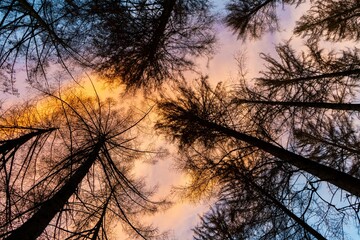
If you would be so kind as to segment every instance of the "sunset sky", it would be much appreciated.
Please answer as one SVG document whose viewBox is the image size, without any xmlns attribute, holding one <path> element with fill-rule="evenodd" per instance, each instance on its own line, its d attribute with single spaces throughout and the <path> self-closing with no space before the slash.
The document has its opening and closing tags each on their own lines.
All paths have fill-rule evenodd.
<svg viewBox="0 0 360 240">
<path fill-rule="evenodd" d="M 158 190 L 155 195 L 155 199 L 166 197 L 175 204 L 167 210 L 160 212 L 153 216 L 144 216 L 142 220 L 151 223 L 159 228 L 160 232 L 169 232 L 170 239 L 185 240 L 192 239 L 192 228 L 198 223 L 200 215 L 208 210 L 214 199 L 205 199 L 196 203 L 183 199 L 177 194 L 173 194 L 173 187 L 186 185 L 187 175 L 177 172 L 175 165 L 177 154 L 176 146 L 166 141 L 163 136 L 156 136 L 154 130 L 144 128 L 141 147 L 165 150 L 167 154 L 156 160 L 155 164 L 141 163 L 135 166 L 136 175 L 145 178 L 149 186 L 157 186 Z M 208 75 L 210 82 L 214 86 L 220 82 L 228 86 L 236 84 L 239 78 L 236 58 L 241 55 L 245 59 L 245 66 L 249 80 L 257 76 L 264 64 L 259 57 L 259 53 L 275 53 L 275 45 L 291 39 L 292 45 L 297 49 L 301 49 L 305 40 L 294 37 L 292 31 L 296 21 L 308 8 L 306 2 L 298 7 L 285 5 L 279 7 L 278 11 L 280 27 L 280 32 L 265 34 L 260 40 L 245 41 L 239 40 L 233 32 L 220 23 L 216 25 L 217 42 L 215 55 L 210 59 L 198 59 L 198 65 L 203 75 Z M 94 90 L 88 79 L 92 80 L 98 94 L 103 98 L 111 97 L 115 99 L 124 96 L 120 86 L 103 86 L 102 81 L 97 75 L 88 72 L 80 74 L 79 81 L 83 86 L 86 92 L 90 94 L 94 94 Z M 36 96 L 37 91 L 29 88 L 24 81 L 26 77 L 23 71 L 18 74 L 16 86 L 19 88 L 20 96 L 15 96 L 4 93 L 0 97 L 5 102 L 4 108 L 11 106 L 15 102 L 20 102 L 27 99 L 31 96 Z M 144 99 L 142 93 L 133 96 L 125 95 L 126 100 L 120 100 L 125 104 L 133 108 L 138 112 L 147 112 L 153 105 L 153 100 L 157 96 L 149 96 L 149 99 Z M 224 14 L 224 3 L 228 1 L 215 0 L 215 8 L 218 13 L 220 20 Z M 144 125 L 152 126 L 156 120 L 156 114 L 151 112 L 144 121 Z M 61 87 L 72 86 L 76 89 L 79 85 L 70 80 L 61 82 Z M 119 226 L 113 230 L 115 235 L 124 237 Z M 195 75 L 189 72 L 187 81 L 191 82 Z M 336 44 L 330 44 L 329 47 L 337 47 Z"/>
<path fill-rule="evenodd" d="M 226 84 L 234 84 L 238 78 L 238 70 L 235 58 L 241 54 L 246 57 L 246 66 L 249 79 L 257 74 L 263 63 L 259 59 L 259 52 L 269 53 L 274 52 L 274 45 L 284 40 L 288 40 L 292 30 L 295 20 L 306 6 L 303 5 L 294 11 L 294 7 L 285 6 L 285 9 L 278 9 L 281 17 L 280 24 L 281 31 L 273 34 L 265 34 L 260 40 L 244 42 L 241 40 L 222 24 L 216 26 L 217 39 L 216 54 L 210 59 L 198 59 L 198 66 L 202 69 L 202 73 L 209 76 L 210 82 L 215 86 L 218 82 L 222 82 Z M 145 220 L 158 227 L 160 231 L 168 231 L 170 235 L 175 239 L 184 240 L 192 239 L 192 229 L 199 220 L 198 216 L 209 209 L 212 200 L 206 199 L 197 203 L 192 203 L 183 199 L 179 201 L 178 196 L 172 196 L 170 200 L 179 202 L 165 212 L 161 212 L 152 217 L 144 216 Z M 175 146 L 168 145 L 164 140 L 158 139 L 154 144 L 157 146 L 165 144 L 164 148 L 169 148 L 169 155 L 158 161 L 155 165 L 141 164 L 136 168 L 137 174 L 146 178 L 150 185 L 158 185 L 158 190 L 156 196 L 170 196 L 172 186 L 180 186 L 186 183 L 186 176 L 179 173 L 174 166 L 174 158 L 176 158 L 176 151 Z M 13 102 L 20 102 L 36 95 L 37 91 L 30 88 L 23 82 L 27 75 L 23 72 L 18 73 L 16 86 L 19 90 L 21 96 L 17 97 L 4 93 L 1 97 L 5 102 L 5 107 L 12 105 Z M 119 89 L 112 87 L 103 87 L 101 81 L 94 75 L 90 73 L 82 74 L 83 83 L 89 94 L 93 94 L 93 90 L 88 78 L 93 81 L 100 96 L 116 98 L 120 93 Z M 143 111 L 149 110 L 151 102 L 140 100 L 139 102 L 133 99 L 128 101 L 133 107 Z M 224 1 L 218 0 L 215 3 L 215 7 L 218 12 L 217 16 L 221 19 L 224 14 Z M 118 234 L 123 236 L 119 228 L 114 228 L 114 234 Z M 155 121 L 150 113 L 148 121 Z M 192 81 L 193 75 L 189 74 L 188 81 Z M 68 84 L 63 81 L 60 86 L 65 86 Z M 70 85 L 78 86 L 71 81 L 70 79 Z"/>
<path fill-rule="evenodd" d="M 267 34 L 262 38 L 256 41 L 250 41 L 244 42 L 238 39 L 232 32 L 223 25 L 217 25 L 217 32 L 218 42 L 216 54 L 209 62 L 205 58 L 198 63 L 203 68 L 203 73 L 209 75 L 210 82 L 215 86 L 219 81 L 229 85 L 234 84 L 238 78 L 238 71 L 236 57 L 240 54 L 245 54 L 246 58 L 246 67 L 248 71 L 248 79 L 255 77 L 263 65 L 259 57 L 260 52 L 269 53 L 274 52 L 274 46 L 278 43 L 288 40 L 292 33 L 292 29 L 296 20 L 307 8 L 306 4 L 296 8 L 287 6 L 283 9 L 279 8 L 280 24 L 281 31 L 273 34 Z M 172 232 L 175 239 L 182 240 L 188 240 L 192 239 L 192 229 L 199 220 L 198 216 L 207 211 L 211 204 L 211 200 L 204 199 L 201 203 L 194 203 L 184 200 L 169 209 L 165 212 L 161 212 L 150 218 L 152 223 L 156 226 L 158 226 L 160 230 Z M 172 184 L 175 186 L 184 184 L 186 178 L 174 170 L 173 161 L 171 155 L 159 161 L 156 165 L 151 167 L 149 172 L 149 166 L 144 165 L 140 172 L 146 172 L 150 180 L 159 186 L 159 195 L 164 194 L 168 194 Z M 224 1 L 217 0 L 217 8 L 222 10 Z M 294 43 L 302 43 L 302 39 L 294 39 Z M 174 155 L 177 150 L 173 150 Z"/>
</svg>

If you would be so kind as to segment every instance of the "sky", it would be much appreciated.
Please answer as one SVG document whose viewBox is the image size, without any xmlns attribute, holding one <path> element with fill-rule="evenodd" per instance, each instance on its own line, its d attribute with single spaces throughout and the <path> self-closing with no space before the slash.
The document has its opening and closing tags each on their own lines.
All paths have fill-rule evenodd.
<svg viewBox="0 0 360 240">
<path fill-rule="evenodd" d="M 221 25 L 217 26 L 218 47 L 216 53 L 212 59 L 201 59 L 198 63 L 203 73 L 209 74 L 209 79 L 214 86 L 219 82 L 231 83 L 235 83 L 238 76 L 238 72 L 237 63 L 235 59 L 239 54 L 245 54 L 246 58 L 246 67 L 248 71 L 248 78 L 250 79 L 256 76 L 258 72 L 263 66 L 259 56 L 260 52 L 269 53 L 274 53 L 274 48 L 275 44 L 288 40 L 291 36 L 295 20 L 309 7 L 305 4 L 297 8 L 285 6 L 279 9 L 280 23 L 280 31 L 273 34 L 265 34 L 259 41 L 245 42 L 239 39 L 228 29 Z M 169 231 L 173 239 L 184 240 L 192 239 L 192 229 L 199 220 L 198 216 L 209 209 L 212 200 L 204 200 L 197 203 L 192 203 L 185 200 L 178 203 L 173 206 L 165 212 L 161 212 L 151 217 L 143 217 L 148 221 L 159 228 L 160 231 Z M 136 166 L 136 171 L 139 176 L 146 177 L 150 185 L 158 185 L 158 191 L 156 196 L 169 196 L 172 186 L 178 186 L 186 183 L 186 176 L 176 171 L 174 164 L 174 160 L 176 157 L 176 150 L 174 146 L 167 145 L 170 153 L 161 159 L 154 165 L 144 164 L 140 164 Z M 10 95 L 0 95 L 0 99 L 7 99 L 8 103 L 19 101 L 29 97 L 29 92 L 25 85 L 20 85 L 20 97 L 14 97 Z M 100 95 L 112 96 L 116 97 L 120 92 L 116 90 L 110 91 L 109 88 L 103 88 L 97 87 Z M 134 102 L 131 103 L 141 110 L 145 111 L 150 108 L 151 104 L 145 101 Z M 222 9 L 225 1 L 217 0 L 215 5 L 217 9 Z M 159 146 L 164 145 L 165 141 L 159 136 L 155 144 Z M 300 39 L 293 39 L 292 42 L 296 45 L 300 46 L 304 40 Z M 156 117 L 150 114 L 148 121 L 154 122 Z M 95 84 L 98 84 L 95 76 L 89 76 L 94 80 Z M 20 76 L 20 78 L 25 78 L 25 76 Z M 116 228 L 120 235 L 120 230 Z"/>
<path fill-rule="evenodd" d="M 249 79 L 256 77 L 261 69 L 264 67 L 259 55 L 261 52 L 271 54 L 275 54 L 275 45 L 291 39 L 292 46 L 298 50 L 302 48 L 305 41 L 304 39 L 293 37 L 292 31 L 295 25 L 296 20 L 309 9 L 308 4 L 303 4 L 297 7 L 293 6 L 288 6 L 280 7 L 278 12 L 280 27 L 280 31 L 275 33 L 267 33 L 260 39 L 256 41 L 249 41 L 245 42 L 238 40 L 232 31 L 222 26 L 217 26 L 218 50 L 214 57 L 210 60 L 206 59 L 201 60 L 199 64 L 202 68 L 204 73 L 208 74 L 210 82 L 215 86 L 219 82 L 224 82 L 228 84 L 234 84 L 238 78 L 238 70 L 237 63 L 235 58 L 240 54 L 245 54 L 245 66 L 248 72 L 247 77 Z M 186 201 L 176 205 L 166 212 L 157 215 L 151 221 L 161 229 L 167 230 L 172 229 L 176 240 L 188 240 L 192 239 L 192 229 L 199 220 L 198 216 L 207 211 L 212 201 L 210 200 L 205 200 L 197 204 L 194 204 Z M 160 184 L 162 179 L 167 183 L 175 184 L 183 182 L 179 174 L 171 170 L 171 163 L 164 161 L 159 163 L 159 167 L 166 171 L 161 171 L 156 167 L 150 174 L 150 178 L 158 179 Z M 347 42 L 338 44 L 327 44 L 326 47 L 330 48 L 342 47 L 347 46 Z M 221 10 L 225 1 L 217 0 L 216 7 Z M 348 228 L 350 235 L 357 236 L 356 229 Z M 165 185 L 163 189 L 159 188 L 160 192 L 167 192 L 169 187 Z M 166 170 L 170 167 L 170 172 Z"/>
<path fill-rule="evenodd" d="M 219 82 L 236 82 L 238 72 L 237 63 L 235 59 L 239 54 L 245 54 L 247 60 L 246 63 L 250 78 L 256 75 L 261 65 L 259 61 L 259 53 L 264 52 L 268 53 L 273 51 L 274 44 L 284 37 L 291 33 L 287 32 L 287 23 L 293 24 L 292 14 L 287 11 L 283 16 L 285 21 L 281 22 L 284 29 L 281 33 L 276 35 L 266 34 L 261 40 L 253 42 L 244 42 L 240 40 L 228 29 L 221 25 L 216 27 L 218 41 L 215 55 L 210 59 L 201 59 L 197 62 L 203 73 L 207 74 L 211 83 L 215 85 Z M 172 239 L 185 240 L 192 239 L 192 233 L 191 229 L 199 222 L 199 215 L 207 211 L 213 201 L 205 199 L 197 203 L 190 202 L 185 200 L 179 202 L 166 211 L 157 214 L 151 217 L 143 217 L 148 221 L 159 228 L 160 231 L 169 231 L 170 235 Z M 176 148 L 167 144 L 170 152 L 170 154 L 157 162 L 155 165 L 143 164 L 139 164 L 136 168 L 136 172 L 139 176 L 146 177 L 149 185 L 158 185 L 158 191 L 156 196 L 164 197 L 169 195 L 173 186 L 178 186 L 186 183 L 186 176 L 176 171 L 174 164 L 174 158 L 176 158 Z M 20 72 L 17 76 L 18 81 L 17 86 L 21 95 L 15 96 L 4 94 L 0 95 L 0 99 L 6 100 L 5 107 L 9 106 L 14 102 L 20 102 L 27 99 L 36 94 L 36 91 L 32 90 L 27 85 L 24 80 L 26 76 L 25 72 Z M 88 75 L 83 76 L 85 83 L 87 78 L 91 78 L 95 85 L 99 95 L 116 97 L 121 91 L 110 87 L 105 88 L 101 86 L 101 81 L 98 81 L 96 76 Z M 138 102 L 133 99 L 128 101 L 141 110 L 145 111 L 151 106 L 146 102 Z M 216 7 L 222 17 L 224 6 L 224 1 L 218 0 L 214 2 Z M 88 82 L 85 87 L 90 93 L 94 90 Z M 115 228 L 116 234 L 124 236 L 119 228 Z M 156 143 L 158 145 L 165 144 L 162 139 L 158 139 Z M 171 200 L 178 201 L 175 197 L 170 197 Z M 149 115 L 149 121 L 154 121 Z M 191 73 L 188 78 L 192 78 Z"/>
<path fill-rule="evenodd" d="M 227 84 L 234 84 L 238 78 L 238 70 L 236 58 L 239 54 L 245 54 L 246 58 L 246 67 L 248 71 L 248 78 L 250 79 L 256 76 L 263 66 L 259 56 L 260 52 L 269 53 L 274 52 L 274 45 L 282 41 L 288 40 L 292 33 L 291 30 L 294 25 L 295 19 L 297 19 L 307 6 L 303 6 L 302 9 L 286 8 L 280 10 L 281 33 L 267 34 L 258 41 L 248 42 L 244 42 L 235 36 L 232 31 L 221 25 L 217 27 L 218 47 L 215 55 L 211 60 L 205 59 L 200 60 L 198 64 L 202 68 L 202 72 L 208 74 L 210 83 L 214 86 L 219 82 L 223 82 Z M 213 200 L 204 200 L 195 204 L 185 200 L 175 205 L 165 212 L 160 213 L 151 218 L 151 222 L 161 230 L 166 231 L 172 231 L 174 239 L 183 240 L 188 240 L 192 239 L 192 228 L 200 221 L 198 216 L 208 210 Z M 164 193 L 165 196 L 171 188 L 171 185 L 176 186 L 186 182 L 186 177 L 180 174 L 173 169 L 173 160 L 165 158 L 155 165 L 151 167 L 147 166 L 143 166 L 144 170 L 140 170 L 140 172 L 147 172 L 150 181 L 159 184 L 159 194 Z M 223 5 L 224 1 L 218 0 L 216 5 L 219 10 Z M 176 149 L 172 153 L 176 155 Z M 301 43 L 302 39 L 297 42 Z"/>
</svg>

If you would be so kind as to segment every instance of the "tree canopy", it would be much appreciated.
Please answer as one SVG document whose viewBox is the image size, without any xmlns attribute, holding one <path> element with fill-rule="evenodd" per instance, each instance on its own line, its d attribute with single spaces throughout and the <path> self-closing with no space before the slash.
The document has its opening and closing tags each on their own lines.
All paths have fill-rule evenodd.
<svg viewBox="0 0 360 240">
<path fill-rule="evenodd" d="M 360 75 L 359 30 L 359 0 L 235 0 L 221 1 L 199 0 L 1 0 L 0 5 L 0 88 L 5 98 L 11 94 L 25 98 L 19 103 L 0 100 L 0 239 L 118 239 L 120 231 L 132 239 L 172 239 L 171 230 L 158 228 L 148 216 L 159 213 L 182 199 L 199 202 L 205 199 L 210 202 L 209 210 L 200 215 L 197 222 L 191 226 L 194 239 L 356 239 L 360 236 L 350 230 L 359 228 L 360 170 L 359 79 Z M 169 199 L 161 198 L 145 177 L 139 177 L 138 162 L 154 163 L 152 178 L 161 179 L 166 174 L 183 174 L 186 184 L 173 187 Z M 226 59 L 225 65 L 233 61 L 238 64 L 237 75 L 231 79 L 207 77 L 209 69 L 222 70 L 212 63 L 213 56 L 230 48 L 232 56 L 243 51 L 243 58 Z M 237 41 L 231 46 L 221 47 L 222 28 L 233 32 Z M 175 153 L 166 155 L 165 161 L 176 168 L 166 172 L 155 163 L 165 152 Z M 284 31 L 291 34 L 290 39 L 278 39 Z M 246 58 L 249 53 L 259 56 L 255 62 Z M 258 73 L 247 75 L 246 66 Z M 258 51 L 259 42 L 263 44 L 265 51 Z M 116 97 L 110 90 L 119 89 Z M 29 92 L 36 92 L 36 96 L 28 97 Z"/>
<path fill-rule="evenodd" d="M 30 2 L 26 0 L 18 1 L 4 1 L 0 2 L 0 32 L 1 36 L 0 67 L 4 86 L 3 90 L 14 91 L 15 72 L 19 69 L 18 65 L 25 65 L 28 81 L 49 81 L 50 66 L 57 65 L 71 77 L 75 74 L 73 70 L 74 64 L 93 69 L 109 77 L 111 81 L 117 81 L 125 84 L 129 87 L 143 87 L 158 86 L 167 79 L 177 79 L 182 76 L 182 71 L 194 69 L 194 57 L 211 54 L 215 38 L 211 27 L 214 19 L 209 10 L 209 1 L 205 0 L 167 1 L 162 0 L 152 1 L 89 1 L 85 0 L 73 1 L 54 1 L 42 0 Z"/>
</svg>

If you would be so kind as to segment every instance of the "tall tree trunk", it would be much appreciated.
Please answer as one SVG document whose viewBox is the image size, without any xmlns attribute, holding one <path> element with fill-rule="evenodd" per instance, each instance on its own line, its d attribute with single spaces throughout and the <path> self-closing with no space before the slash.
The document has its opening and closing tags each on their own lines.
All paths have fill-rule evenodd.
<svg viewBox="0 0 360 240">
<path fill-rule="evenodd" d="M 244 103 L 253 104 L 261 104 L 275 106 L 281 106 L 296 107 L 313 108 L 326 109 L 341 110 L 345 110 L 360 111 L 360 104 L 335 103 L 319 102 L 309 102 L 287 101 L 273 101 L 261 100 L 257 100 L 239 99 L 237 98 L 233 100 L 234 102 L 240 104 Z"/>
<path fill-rule="evenodd" d="M 200 118 L 192 114 L 192 119 L 199 124 L 204 126 L 210 129 L 245 142 L 262 150 L 284 161 L 319 178 L 320 180 L 328 182 L 340 188 L 345 190 L 354 195 L 360 197 L 360 179 L 355 178 L 350 175 L 335 169 L 311 160 L 274 145 L 265 141 L 243 133 L 234 130 L 206 120 Z"/>
<path fill-rule="evenodd" d="M 54 194 L 54 196 L 49 199 L 42 204 L 37 212 L 23 224 L 18 228 L 11 233 L 11 235 L 4 239 L 8 240 L 32 240 L 38 238 L 48 225 L 49 225 L 50 221 L 54 218 L 56 214 L 60 212 L 72 194 L 74 194 L 78 186 L 86 175 L 91 167 L 94 163 L 104 142 L 100 141 L 95 144 L 92 152 L 87 156 L 87 160 L 83 162 L 79 168 L 75 172 L 58 192 Z"/>
<path fill-rule="evenodd" d="M 147 59 L 146 60 L 141 62 L 140 66 L 137 67 L 139 70 L 136 75 L 133 79 L 135 82 L 142 77 L 148 66 L 152 64 L 155 58 L 158 51 L 159 45 L 160 47 L 163 43 L 163 39 L 166 28 L 174 8 L 177 0 L 164 0 L 162 5 L 163 9 L 161 14 L 158 20 L 158 23 L 152 35 L 152 37 L 148 45 L 146 46 L 147 50 L 146 56 L 143 57 Z"/>
<path fill-rule="evenodd" d="M 159 21 L 157 26 L 153 34 L 152 35 L 151 43 L 149 45 L 150 49 L 148 59 L 151 62 L 153 60 L 158 49 L 158 46 L 162 45 L 162 43 L 165 31 L 170 19 L 171 15 L 173 11 L 177 0 L 164 0 L 163 4 L 163 9 L 158 21 Z"/>
<path fill-rule="evenodd" d="M 280 209 L 287 215 L 303 228 L 309 233 L 313 235 L 316 239 L 321 240 L 326 240 L 326 238 L 324 237 L 317 231 L 309 225 L 302 219 L 297 216 L 277 199 L 267 192 L 265 189 L 258 185 L 251 179 L 245 174 L 241 173 L 237 168 L 235 174 L 241 175 L 240 176 L 240 178 L 244 179 L 250 186 L 254 187 L 256 191 L 262 195 L 266 199 L 271 201 L 274 205 Z"/>
<path fill-rule="evenodd" d="M 340 77 L 344 77 L 354 75 L 360 75 L 360 69 L 349 69 L 351 70 L 347 70 L 335 72 L 325 73 L 317 75 L 302 77 L 293 78 L 284 80 L 277 79 L 269 80 L 271 79 L 261 78 L 257 78 L 257 80 L 258 80 L 265 85 L 274 86 L 281 86 L 289 84 L 295 84 L 301 82 L 311 81 L 316 80 L 329 78 Z"/>
<path fill-rule="evenodd" d="M 10 151 L 15 148 L 17 148 L 28 141 L 32 138 L 36 136 L 42 135 L 42 134 L 56 130 L 56 128 L 51 128 L 49 129 L 40 129 L 36 131 L 31 132 L 23 135 L 17 138 L 3 141 L 0 141 L 0 155 L 4 155 L 8 153 Z"/>
</svg>

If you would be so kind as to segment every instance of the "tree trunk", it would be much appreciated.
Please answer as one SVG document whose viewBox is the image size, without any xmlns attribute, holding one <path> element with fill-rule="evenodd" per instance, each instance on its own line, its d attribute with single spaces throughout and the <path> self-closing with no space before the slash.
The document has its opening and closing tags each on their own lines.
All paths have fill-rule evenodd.
<svg viewBox="0 0 360 240">
<path fill-rule="evenodd" d="M 317 75 L 302 77 L 294 78 L 283 80 L 275 79 L 273 80 L 261 78 L 257 78 L 257 80 L 261 81 L 264 85 L 279 86 L 285 85 L 288 84 L 296 84 L 296 83 L 309 81 L 322 79 L 329 78 L 340 77 L 344 77 L 354 75 L 360 75 L 360 69 L 350 69 L 352 70 L 347 70 L 336 72 L 326 73 Z"/>
<path fill-rule="evenodd" d="M 0 141 L 1 146 L 0 147 L 0 155 L 4 155 L 3 156 L 9 152 L 11 150 L 20 146 L 28 141 L 32 138 L 48 132 L 54 131 L 57 128 L 51 128 L 49 129 L 40 129 L 36 131 L 25 134 L 15 139 L 6 140 L 4 141 Z"/>
<path fill-rule="evenodd" d="M 54 194 L 54 196 L 49 199 L 42 204 L 37 212 L 23 224 L 18 228 L 11 233 L 11 235 L 4 239 L 8 240 L 32 240 L 38 238 L 48 225 L 49 225 L 50 221 L 54 218 L 56 214 L 60 212 L 72 194 L 74 194 L 78 186 L 86 175 L 91 167 L 93 165 L 99 154 L 100 149 L 104 143 L 100 141 L 94 146 L 93 152 L 89 153 L 86 161 L 82 163 L 82 164 L 58 192 Z"/>
<path fill-rule="evenodd" d="M 159 16 L 159 21 L 158 25 L 153 33 L 151 42 L 149 46 L 150 50 L 148 58 L 149 61 L 152 61 L 157 51 L 159 45 L 162 45 L 162 39 L 164 35 L 166 28 L 166 27 L 169 22 L 169 20 L 174 9 L 176 2 L 176 0 L 164 0 L 162 13 L 160 17 Z"/>
<path fill-rule="evenodd" d="M 233 100 L 234 102 L 240 104 L 244 103 L 255 104 L 262 104 L 276 106 L 300 107 L 307 108 L 331 109 L 336 110 L 345 110 L 356 111 L 360 111 L 360 104 L 342 103 L 337 103 L 315 102 L 305 102 L 289 101 L 291 102 L 285 101 L 273 101 L 257 100 L 239 99 L 237 98 Z"/>
<path fill-rule="evenodd" d="M 146 58 L 146 61 L 142 61 L 140 65 L 136 68 L 138 69 L 136 76 L 132 79 L 136 81 L 135 82 L 139 80 L 142 76 L 146 70 L 149 65 L 153 64 L 153 62 L 156 57 L 156 55 L 158 51 L 159 45 L 160 47 L 163 43 L 163 39 L 165 30 L 170 18 L 177 0 L 164 0 L 163 4 L 163 9 L 161 14 L 158 20 L 159 22 L 152 35 L 152 37 L 148 45 L 147 47 L 146 45 L 147 51 L 146 56 L 143 57 Z"/>
<path fill-rule="evenodd" d="M 234 130 L 206 120 L 197 117 L 193 115 L 193 119 L 199 124 L 205 126 L 210 129 L 245 142 L 262 150 L 292 165 L 317 177 L 322 181 L 326 181 L 340 188 L 345 190 L 354 195 L 360 197 L 360 179 L 355 178 L 350 175 L 335 169 L 311 160 L 274 145 L 265 141 L 243 133 L 238 132 Z"/>
<path fill-rule="evenodd" d="M 248 183 L 255 188 L 255 190 L 265 197 L 267 199 L 271 201 L 274 205 L 280 209 L 298 224 L 302 227 L 309 233 L 313 235 L 316 239 L 321 240 L 326 240 L 326 238 L 324 237 L 317 231 L 309 225 L 302 219 L 297 216 L 277 199 L 270 194 L 264 189 L 258 185 L 252 180 L 244 174 L 240 173 L 238 169 L 236 169 L 236 173 L 241 175 L 241 179 L 242 178 Z"/>
</svg>

